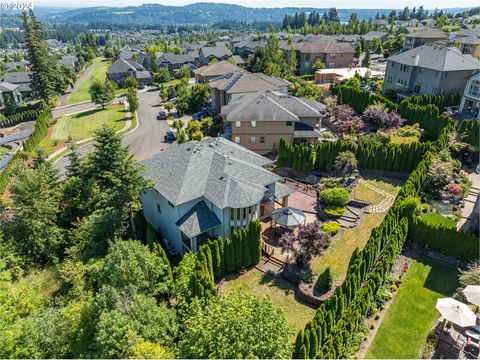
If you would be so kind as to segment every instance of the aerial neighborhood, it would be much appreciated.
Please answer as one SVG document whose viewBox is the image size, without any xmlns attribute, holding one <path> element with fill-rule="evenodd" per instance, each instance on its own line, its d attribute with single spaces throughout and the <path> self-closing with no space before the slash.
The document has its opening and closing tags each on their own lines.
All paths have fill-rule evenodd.
<svg viewBox="0 0 480 360">
<path fill-rule="evenodd" d="M 480 358 L 480 7 L 430 8 L 420 6 L 377 10 L 365 2 L 357 9 L 307 8 L 293 2 L 288 8 L 251 7 L 207 2 L 172 6 L 152 4 L 116 6 L 97 0 L 98 6 L 40 7 L 0 13 L 0 358 L 263 359 L 317 359 Z"/>
</svg>

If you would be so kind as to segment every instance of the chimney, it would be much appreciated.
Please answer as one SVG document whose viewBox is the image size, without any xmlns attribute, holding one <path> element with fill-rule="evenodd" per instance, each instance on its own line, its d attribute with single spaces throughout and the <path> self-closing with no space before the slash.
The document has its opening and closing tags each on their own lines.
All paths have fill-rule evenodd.
<svg viewBox="0 0 480 360">
<path fill-rule="evenodd" d="M 416 56 L 415 54 L 414 62 L 413 66 L 418 66 L 419 61 L 420 57 L 421 56 L 417 54 Z"/>
</svg>

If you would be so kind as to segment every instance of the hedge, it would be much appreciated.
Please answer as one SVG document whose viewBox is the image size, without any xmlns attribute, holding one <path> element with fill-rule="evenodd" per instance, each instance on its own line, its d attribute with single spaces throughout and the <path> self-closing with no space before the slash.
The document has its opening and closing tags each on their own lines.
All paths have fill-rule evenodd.
<svg viewBox="0 0 480 360">
<path fill-rule="evenodd" d="M 403 101 L 422 106 L 429 105 L 431 104 L 436 106 L 440 109 L 438 110 L 442 110 L 446 107 L 451 106 L 458 106 L 460 103 L 462 97 L 462 93 L 455 93 L 445 97 L 445 95 L 427 95 L 411 96 L 403 100 Z"/>
<path fill-rule="evenodd" d="M 315 154 L 311 147 L 307 145 L 292 145 L 287 143 L 284 138 L 281 138 L 279 142 L 279 149 L 277 159 L 277 166 L 282 167 L 288 167 L 297 170 L 306 172 L 310 172 L 314 170 L 315 160 Z"/>
<path fill-rule="evenodd" d="M 352 86 L 342 85 L 333 85 L 331 88 L 331 93 L 337 96 L 337 104 L 346 104 L 350 106 L 358 113 L 362 114 L 366 108 L 374 103 L 381 103 L 385 104 L 386 108 L 392 111 L 397 111 L 398 105 L 378 93 L 374 93 L 370 91 L 358 88 Z"/>
<path fill-rule="evenodd" d="M 469 119 L 460 121 L 457 129 L 459 133 L 464 135 L 464 141 L 471 145 L 476 147 L 480 147 L 480 120 L 476 119 Z"/>
<path fill-rule="evenodd" d="M 169 278 L 173 281 L 173 273 L 170 262 L 167 256 L 165 251 L 161 245 L 157 240 L 155 235 L 155 231 L 150 223 L 146 223 L 146 231 L 145 236 L 146 242 L 151 252 L 156 255 L 160 257 L 166 265 Z"/>
<path fill-rule="evenodd" d="M 462 231 L 458 231 L 454 228 L 450 228 L 439 224 L 432 224 L 418 217 L 413 217 L 409 230 L 409 240 L 425 245 L 438 252 L 464 260 L 468 261 L 477 259 L 480 252 L 479 239 L 472 233 Z"/>
</svg>

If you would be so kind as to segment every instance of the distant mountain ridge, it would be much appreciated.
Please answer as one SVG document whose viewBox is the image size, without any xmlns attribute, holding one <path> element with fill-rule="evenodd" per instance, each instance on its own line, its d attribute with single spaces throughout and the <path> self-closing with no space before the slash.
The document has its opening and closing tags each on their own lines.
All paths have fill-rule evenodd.
<svg viewBox="0 0 480 360">
<path fill-rule="evenodd" d="M 285 15 L 303 11 L 307 12 L 318 11 L 322 13 L 327 9 L 323 8 L 301 7 L 271 8 L 251 8 L 233 4 L 200 2 L 183 6 L 173 6 L 157 4 L 145 4 L 137 6 L 117 7 L 110 7 L 104 6 L 62 10 L 56 9 L 52 12 L 47 11 L 45 6 L 41 11 L 39 17 L 53 22 L 89 24 L 93 22 L 144 25 L 173 24 L 212 24 L 216 22 L 225 21 L 265 22 L 280 23 Z M 356 12 L 360 19 L 374 17 L 377 12 L 381 14 L 388 14 L 392 9 L 337 9 L 341 21 L 348 21 L 352 12 Z M 460 8 L 445 9 L 443 10 L 455 12 L 464 10 Z"/>
</svg>

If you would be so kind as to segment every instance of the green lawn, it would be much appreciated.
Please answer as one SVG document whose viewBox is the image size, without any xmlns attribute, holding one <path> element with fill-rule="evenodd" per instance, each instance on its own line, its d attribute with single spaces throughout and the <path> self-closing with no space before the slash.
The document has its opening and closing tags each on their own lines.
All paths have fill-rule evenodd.
<svg viewBox="0 0 480 360">
<path fill-rule="evenodd" d="M 106 73 L 109 67 L 110 62 L 102 58 L 97 58 L 93 60 L 93 65 L 94 67 L 90 73 L 72 92 L 67 98 L 67 104 L 73 104 L 90 100 L 89 89 L 90 85 L 96 80 L 104 81 L 106 77 Z"/>
<path fill-rule="evenodd" d="M 269 276 L 255 269 L 253 269 L 243 274 L 232 280 L 226 282 L 224 290 L 226 292 L 237 290 L 249 291 L 256 295 L 266 296 L 270 297 L 274 305 L 283 309 L 289 323 L 292 327 L 292 339 L 299 330 L 303 329 L 307 322 L 311 320 L 315 314 L 315 310 L 310 307 L 297 302 L 294 295 L 294 286 L 285 280 Z"/>
<path fill-rule="evenodd" d="M 432 224 L 439 225 L 443 225 L 452 228 L 456 228 L 456 223 L 452 220 L 438 213 L 434 212 L 428 212 L 421 215 L 420 214 L 420 218 Z"/>
<path fill-rule="evenodd" d="M 380 224 L 383 220 L 385 213 L 373 213 L 364 215 L 356 227 L 348 229 L 343 228 L 331 239 L 331 243 L 322 256 L 316 257 L 313 261 L 313 269 L 316 274 L 321 274 L 327 267 L 331 268 L 335 280 L 343 280 L 347 271 L 349 262 L 351 255 L 356 247 L 362 249 L 365 245 L 370 235 L 372 229 Z M 383 200 L 383 196 L 361 184 L 359 184 L 355 189 L 352 195 L 355 199 L 369 202 L 373 204 L 377 204 Z M 401 185 L 400 181 L 383 178 L 364 178 L 371 184 L 395 196 L 399 190 Z"/>
<path fill-rule="evenodd" d="M 367 353 L 365 358 L 419 358 L 428 333 L 439 314 L 435 307 L 437 299 L 451 296 L 458 285 L 458 273 L 456 269 L 427 258 L 421 258 L 412 262 L 411 266 L 378 331 Z"/>
<path fill-rule="evenodd" d="M 67 140 L 70 134 L 73 141 L 77 141 L 83 139 L 93 136 L 95 131 L 104 125 L 108 126 L 112 126 L 115 130 L 119 130 L 123 128 L 125 124 L 125 120 L 124 105 L 116 105 L 114 106 L 108 106 L 103 109 L 95 109 L 79 113 L 60 117 L 56 123 L 50 140 Z"/>
</svg>

